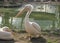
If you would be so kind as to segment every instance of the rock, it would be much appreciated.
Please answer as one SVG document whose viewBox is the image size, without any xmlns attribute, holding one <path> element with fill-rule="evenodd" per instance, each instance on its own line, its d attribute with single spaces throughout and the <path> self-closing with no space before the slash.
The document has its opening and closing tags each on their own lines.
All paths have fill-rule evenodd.
<svg viewBox="0 0 60 43">
<path fill-rule="evenodd" d="M 12 40 L 6 40 L 0 39 L 0 43 L 14 43 L 16 41 Z"/>
<path fill-rule="evenodd" d="M 42 37 L 37 37 L 39 38 L 31 38 L 30 42 L 31 41 L 33 43 L 47 43 L 46 39 Z"/>
</svg>

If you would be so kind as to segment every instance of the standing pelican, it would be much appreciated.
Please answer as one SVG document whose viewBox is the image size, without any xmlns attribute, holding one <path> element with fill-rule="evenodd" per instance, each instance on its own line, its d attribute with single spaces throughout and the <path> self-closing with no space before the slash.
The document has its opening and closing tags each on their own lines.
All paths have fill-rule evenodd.
<svg viewBox="0 0 60 43">
<path fill-rule="evenodd" d="M 21 14 L 25 11 L 27 11 L 27 13 L 24 20 L 24 24 L 26 32 L 30 35 L 28 36 L 35 37 L 39 37 L 41 34 L 41 30 L 40 26 L 36 23 L 34 22 L 30 22 L 29 20 L 29 16 L 31 13 L 33 9 L 33 5 L 29 4 L 26 4 L 28 5 L 24 5 L 26 6 L 20 11 L 19 12 L 15 17 L 19 16 Z"/>
</svg>

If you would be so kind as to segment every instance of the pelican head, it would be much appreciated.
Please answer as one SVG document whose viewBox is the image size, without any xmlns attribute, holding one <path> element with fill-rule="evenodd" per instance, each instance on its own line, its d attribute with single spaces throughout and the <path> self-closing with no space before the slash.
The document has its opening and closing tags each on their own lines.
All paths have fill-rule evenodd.
<svg viewBox="0 0 60 43">
<path fill-rule="evenodd" d="M 28 10 L 33 10 L 33 5 L 29 4 L 27 4 L 26 6 L 25 4 L 25 8 L 28 12 Z"/>
<path fill-rule="evenodd" d="M 21 14 L 26 11 L 30 11 L 30 13 L 33 9 L 34 8 L 33 5 L 29 4 L 26 5 L 22 8 L 24 9 L 21 9 L 17 15 L 14 17 L 17 17 Z"/>
<path fill-rule="evenodd" d="M 9 29 L 9 27 L 5 26 L 3 27 L 2 27 L 4 31 L 8 31 Z"/>
<path fill-rule="evenodd" d="M 9 29 L 9 27 L 5 26 L 1 28 L 5 29 Z"/>
</svg>

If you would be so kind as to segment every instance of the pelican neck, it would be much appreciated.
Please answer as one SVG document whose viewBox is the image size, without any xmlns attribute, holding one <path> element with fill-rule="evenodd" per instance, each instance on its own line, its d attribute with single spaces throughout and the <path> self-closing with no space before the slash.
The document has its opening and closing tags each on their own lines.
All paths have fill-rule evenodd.
<svg viewBox="0 0 60 43">
<path fill-rule="evenodd" d="M 29 20 L 29 17 L 31 13 L 31 11 L 28 11 L 25 17 L 25 21 Z"/>
</svg>

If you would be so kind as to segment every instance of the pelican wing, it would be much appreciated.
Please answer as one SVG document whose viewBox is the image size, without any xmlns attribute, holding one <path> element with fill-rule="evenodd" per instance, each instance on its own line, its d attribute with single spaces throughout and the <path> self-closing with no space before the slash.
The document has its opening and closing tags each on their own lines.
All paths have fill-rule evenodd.
<svg viewBox="0 0 60 43">
<path fill-rule="evenodd" d="M 37 31 L 41 32 L 41 28 L 40 27 L 37 23 L 33 22 L 32 25 Z"/>
</svg>

